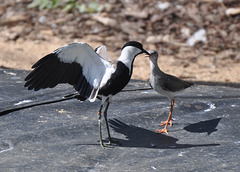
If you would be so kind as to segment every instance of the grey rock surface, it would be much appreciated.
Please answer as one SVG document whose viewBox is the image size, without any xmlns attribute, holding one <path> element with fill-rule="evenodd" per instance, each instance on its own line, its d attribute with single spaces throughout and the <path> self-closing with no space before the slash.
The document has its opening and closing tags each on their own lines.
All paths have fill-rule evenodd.
<svg viewBox="0 0 240 172">
<path fill-rule="evenodd" d="M 101 101 L 92 102 L 80 102 L 75 99 L 66 100 L 62 97 L 74 93 L 74 89 L 68 85 L 60 85 L 55 88 L 42 90 L 37 92 L 29 91 L 23 87 L 24 79 L 28 72 L 8 69 L 0 69 L 0 160 L 0 171 L 87 171 L 240 171 L 240 160 L 240 89 L 231 87 L 219 86 L 196 85 L 176 96 L 175 106 L 173 112 L 173 126 L 168 128 L 169 134 L 159 134 L 154 131 L 160 128 L 159 123 L 167 119 L 170 106 L 169 100 L 165 97 L 160 95 L 153 90 L 146 90 L 132 91 L 136 89 L 148 88 L 148 83 L 141 81 L 131 81 L 123 92 L 114 97 L 108 113 L 111 134 L 116 142 L 112 148 L 102 148 L 99 144 L 98 132 L 97 111 Z"/>
</svg>

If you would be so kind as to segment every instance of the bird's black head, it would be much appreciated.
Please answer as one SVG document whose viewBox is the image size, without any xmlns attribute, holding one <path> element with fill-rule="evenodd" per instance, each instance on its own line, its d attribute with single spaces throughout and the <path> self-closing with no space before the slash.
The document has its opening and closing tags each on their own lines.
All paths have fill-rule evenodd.
<svg viewBox="0 0 240 172">
<path fill-rule="evenodd" d="M 132 41 L 128 42 L 123 46 L 122 51 L 125 47 L 130 46 L 135 47 L 143 51 L 142 52 L 142 53 L 146 53 L 146 54 L 150 55 L 149 52 L 144 49 L 143 48 L 142 44 L 136 41 Z"/>
</svg>

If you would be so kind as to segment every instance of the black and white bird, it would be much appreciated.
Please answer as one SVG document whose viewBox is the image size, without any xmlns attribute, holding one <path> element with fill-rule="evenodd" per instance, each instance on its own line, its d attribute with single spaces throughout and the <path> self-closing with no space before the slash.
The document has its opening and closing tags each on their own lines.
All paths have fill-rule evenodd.
<svg viewBox="0 0 240 172">
<path fill-rule="evenodd" d="M 95 52 L 87 43 L 73 43 L 59 48 L 52 53 L 45 56 L 35 63 L 32 67 L 34 69 L 25 79 L 25 85 L 29 90 L 33 89 L 36 91 L 40 89 L 52 88 L 61 83 L 67 83 L 73 86 L 78 92 L 78 99 L 82 101 L 89 100 L 90 102 L 94 102 L 98 96 L 102 101 L 98 112 L 99 122 L 99 128 L 100 144 L 103 148 L 105 145 L 102 140 L 101 119 L 101 114 L 104 104 L 106 104 L 104 112 L 104 117 L 106 124 L 109 142 L 111 144 L 111 139 L 107 117 L 107 111 L 111 101 L 111 97 L 121 91 L 129 82 L 133 71 L 133 63 L 136 56 L 142 53 L 150 54 L 143 48 L 141 43 L 134 41 L 130 41 L 123 46 L 120 57 L 118 59 L 115 68 L 113 65 L 107 55 L 106 46 L 97 47 Z"/>
<path fill-rule="evenodd" d="M 161 126 L 165 125 L 165 128 L 161 130 L 156 130 L 157 132 L 162 133 L 164 132 L 168 134 L 167 129 L 167 128 L 169 122 L 171 127 L 172 125 L 172 114 L 174 103 L 174 97 L 176 94 L 181 92 L 187 88 L 192 86 L 194 84 L 180 79 L 174 76 L 167 74 L 160 70 L 159 66 L 158 65 L 158 53 L 155 51 L 149 51 L 150 65 L 150 79 L 149 81 L 152 88 L 157 92 L 161 94 L 166 96 L 171 102 L 171 106 L 169 116 L 167 120 L 168 121 L 162 122 Z"/>
</svg>

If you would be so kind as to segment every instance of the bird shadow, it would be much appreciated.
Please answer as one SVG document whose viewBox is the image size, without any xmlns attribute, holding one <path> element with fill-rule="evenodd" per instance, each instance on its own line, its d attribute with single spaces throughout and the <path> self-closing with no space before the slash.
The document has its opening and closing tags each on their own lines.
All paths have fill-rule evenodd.
<svg viewBox="0 0 240 172">
<path fill-rule="evenodd" d="M 208 120 L 204 121 L 201 121 L 197 123 L 191 124 L 185 127 L 184 126 L 184 130 L 189 131 L 187 132 L 200 133 L 205 133 L 206 131 L 207 135 L 209 135 L 214 132 L 218 130 L 216 129 L 221 119 L 222 118 L 217 118 L 215 119 Z"/>
<path fill-rule="evenodd" d="M 109 120 L 110 127 L 116 132 L 125 135 L 126 139 L 113 138 L 114 141 L 117 142 L 120 147 L 139 147 L 157 149 L 175 149 L 186 148 L 199 147 L 218 146 L 221 144 L 179 144 L 177 143 L 178 139 L 175 138 L 164 134 L 160 134 L 143 128 L 134 126 L 132 125 L 128 125 L 119 120 L 115 119 L 111 120 Z"/>
</svg>

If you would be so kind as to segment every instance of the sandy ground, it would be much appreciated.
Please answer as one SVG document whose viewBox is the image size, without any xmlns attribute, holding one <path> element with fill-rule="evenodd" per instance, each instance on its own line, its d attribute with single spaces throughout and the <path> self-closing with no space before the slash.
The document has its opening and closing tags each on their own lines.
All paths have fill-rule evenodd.
<svg viewBox="0 0 240 172">
<path fill-rule="evenodd" d="M 177 76 L 184 79 L 194 81 L 202 81 L 236 83 L 240 83 L 239 73 L 240 73 L 239 63 L 237 63 L 228 58 L 215 61 L 215 54 L 209 52 L 209 56 L 202 56 L 199 51 L 194 54 L 191 53 L 187 54 L 178 54 L 177 58 L 170 55 L 166 56 L 161 55 L 161 51 L 162 50 L 158 50 L 160 56 L 159 60 L 159 64 L 162 70 L 166 72 Z M 88 42 L 94 49 L 102 43 L 91 42 L 88 39 L 84 40 L 64 40 L 54 37 L 49 40 L 43 41 L 22 40 L 20 39 L 16 41 L 6 41 L 0 38 L 0 47 L 1 51 L 0 58 L 0 67 L 30 70 L 32 65 L 39 59 L 45 55 L 53 51 L 63 45 L 73 42 Z M 148 80 L 149 76 L 149 60 L 141 55 L 137 57 L 134 63 L 133 79 Z M 111 51 L 111 49 L 108 49 L 109 56 L 114 60 L 120 55 L 120 51 L 116 52 Z M 143 45 L 149 49 L 155 49 L 150 45 Z M 188 58 L 190 57 L 196 57 L 194 58 Z"/>
<path fill-rule="evenodd" d="M 76 9 L 69 12 L 64 12 L 61 8 L 40 10 L 37 8 L 29 8 L 29 4 L 31 0 L 4 0 L 0 5 L 0 67 L 30 70 L 32 65 L 39 59 L 45 55 L 50 53 L 61 46 L 73 42 L 85 42 L 89 44 L 94 48 L 104 43 L 108 48 L 109 55 L 115 61 L 119 55 L 121 47 L 129 40 L 136 40 L 142 43 L 145 49 L 150 50 L 157 50 L 160 56 L 159 61 L 159 65 L 163 71 L 184 79 L 192 81 L 220 82 L 225 83 L 240 83 L 239 72 L 240 74 L 240 38 L 239 25 L 240 14 L 229 16 L 225 14 L 227 9 L 233 7 L 240 7 L 240 2 L 235 0 L 221 3 L 217 1 L 211 1 L 201 0 L 197 3 L 193 1 L 184 0 L 168 3 L 169 7 L 164 10 L 159 8 L 159 2 L 151 0 L 134 3 L 134 1 L 111 1 L 101 1 L 103 4 L 108 3 L 109 7 L 98 13 L 89 13 L 91 12 L 79 13 Z M 149 80 L 149 60 L 142 55 L 136 58 L 134 65 L 133 79 Z M 187 43 L 187 40 L 193 36 L 199 29 L 204 30 L 206 35 L 201 37 L 201 39 L 205 38 L 203 42 L 198 42 L 192 46 Z"/>
</svg>

